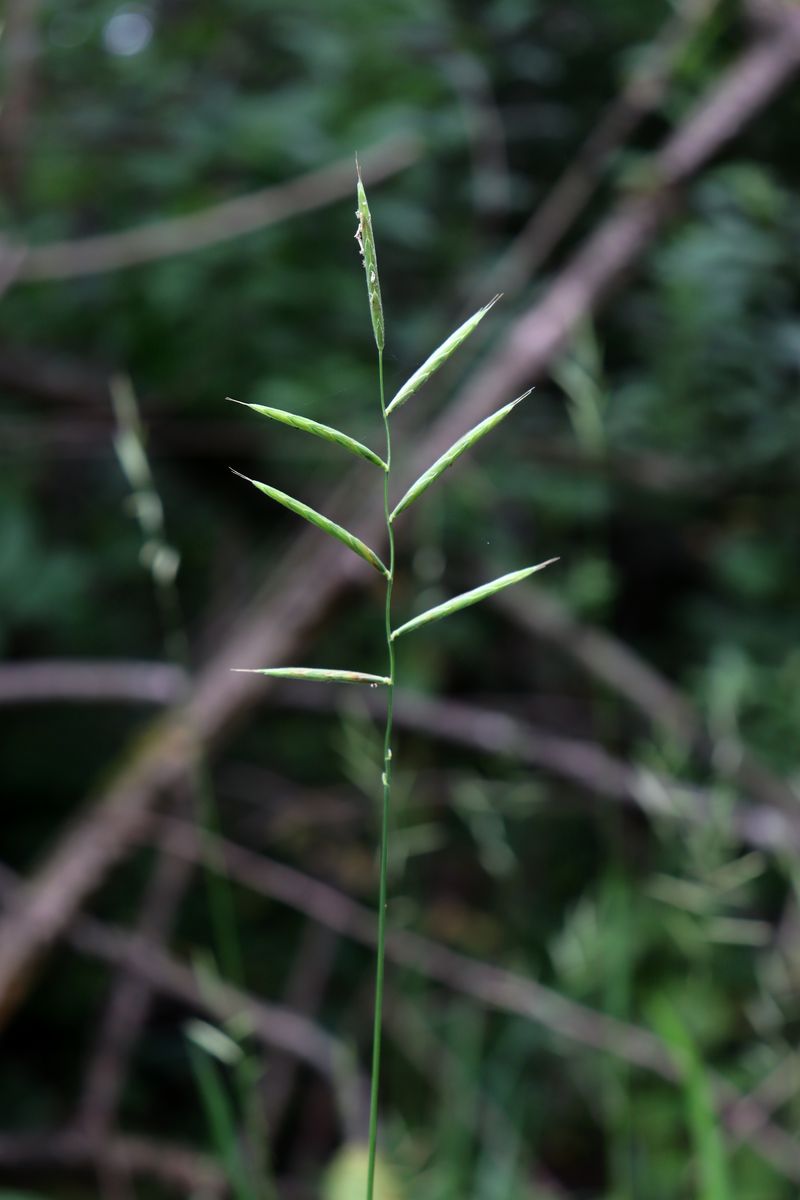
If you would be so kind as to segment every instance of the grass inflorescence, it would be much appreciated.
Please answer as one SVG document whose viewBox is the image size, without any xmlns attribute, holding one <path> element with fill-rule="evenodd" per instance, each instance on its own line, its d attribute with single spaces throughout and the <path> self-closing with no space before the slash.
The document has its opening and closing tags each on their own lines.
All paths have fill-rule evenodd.
<svg viewBox="0 0 800 1200">
<path fill-rule="evenodd" d="M 282 410 L 256 405 L 248 405 L 258 414 L 322 438 L 357 455 L 381 471 L 383 478 L 383 506 L 388 553 L 386 563 L 358 537 L 302 502 L 263 482 L 247 480 L 263 493 L 331 535 L 368 562 L 385 578 L 385 607 L 386 674 L 380 676 L 359 671 L 297 666 L 234 668 L 285 679 L 361 683 L 386 689 L 386 703 L 381 784 L 382 788 L 378 920 L 366 1200 L 373 1200 L 375 1181 L 382 1025 L 393 754 L 392 740 L 394 691 L 396 680 L 396 639 L 480 601 L 522 580 L 556 560 L 552 560 L 513 571 L 452 598 L 394 627 L 392 606 L 395 577 L 395 519 L 417 500 L 455 460 L 509 415 L 528 393 L 505 405 L 464 434 L 409 487 L 393 508 L 390 499 L 393 469 L 391 417 L 462 345 L 499 298 L 495 297 L 461 325 L 422 364 L 386 403 L 384 380 L 385 325 L 374 233 L 366 192 L 358 172 L 357 187 L 357 241 L 365 270 L 369 308 L 377 355 L 377 384 L 385 442 L 383 456 L 337 429 Z"/>
</svg>

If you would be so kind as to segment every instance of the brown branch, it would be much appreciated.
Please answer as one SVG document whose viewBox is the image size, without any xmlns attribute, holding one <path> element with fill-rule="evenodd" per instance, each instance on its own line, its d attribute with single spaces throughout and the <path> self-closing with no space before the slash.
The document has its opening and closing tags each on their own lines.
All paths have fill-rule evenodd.
<svg viewBox="0 0 800 1200">
<path fill-rule="evenodd" d="M 512 714 L 477 704 L 401 691 L 396 693 L 395 718 L 400 727 L 481 753 L 508 758 L 551 773 L 600 798 L 635 806 L 650 816 L 664 817 L 691 824 L 707 824 L 715 820 L 715 799 L 708 791 L 618 759 L 593 742 L 552 733 Z M 800 819 L 788 808 L 743 803 L 734 806 L 725 814 L 731 830 L 743 842 L 763 850 L 783 852 L 800 849 Z M 273 702 L 300 709 L 327 710 L 337 703 L 329 687 L 306 684 L 302 688 L 281 686 L 272 693 Z M 379 715 L 380 699 L 366 693 L 362 698 L 366 711 Z"/>
<path fill-rule="evenodd" d="M 266 1047 L 289 1053 L 310 1067 L 332 1085 L 342 1120 L 346 1122 L 357 1107 L 349 1066 L 350 1054 L 337 1038 L 304 1016 L 258 998 L 218 978 L 204 978 L 200 984 L 193 970 L 159 946 L 94 918 L 79 916 L 66 936 L 69 944 L 78 951 L 120 969 L 134 970 L 149 987 L 171 997 L 217 1022 L 224 1023 L 235 1017 L 245 1017 L 253 1036 Z M 23 888 L 11 869 L 0 863 L 0 905 L 12 908 Z"/>
<path fill-rule="evenodd" d="M 32 1170 L 73 1170 L 80 1171 L 107 1168 L 129 1175 L 151 1177 L 182 1193 L 224 1196 L 228 1190 L 227 1182 L 221 1169 L 214 1160 L 192 1149 L 130 1135 L 94 1139 L 73 1128 L 39 1133 L 0 1133 L 0 1169 L 7 1171 Z"/>
<path fill-rule="evenodd" d="M 37 282 L 69 279 L 127 268 L 209 247 L 258 231 L 299 214 L 318 210 L 350 195 L 353 189 L 354 161 L 349 157 L 289 181 L 229 200 L 190 215 L 164 219 L 141 227 L 124 231 L 24 248 L 24 257 L 19 274 L 19 282 Z M 411 137 L 398 137 L 372 148 L 360 155 L 361 169 L 366 179 L 376 183 L 406 168 L 419 157 L 419 143 Z"/>
<path fill-rule="evenodd" d="M 794 74 L 800 62 L 800 21 L 787 12 L 783 29 L 748 48 L 675 132 L 654 160 L 654 187 L 623 202 L 582 247 L 538 303 L 516 321 L 497 349 L 471 379 L 453 407 L 420 442 L 413 466 L 414 475 L 500 402 L 530 384 L 544 370 L 580 320 L 592 310 L 644 250 L 669 211 L 673 189 L 691 176 L 754 116 Z M 25 994 L 35 966 L 52 941 L 64 932 L 80 905 L 118 859 L 161 792 L 180 777 L 195 753 L 179 711 L 159 724 L 137 748 L 122 771 L 90 809 L 63 836 L 0 925 L 0 1024 Z M 364 581 L 360 560 L 315 537 L 313 562 L 307 563 L 307 538 L 299 538 L 272 579 L 281 579 L 277 591 L 268 586 L 200 677 L 190 702 L 191 727 L 209 742 L 221 740 L 228 726 L 263 693 L 263 681 L 257 676 L 231 673 L 231 666 L 283 662 L 339 594 L 351 583 Z M 358 531 L 376 538 L 378 521 L 354 522 Z M 339 496 L 353 495 L 349 484 L 340 489 Z"/>
<path fill-rule="evenodd" d="M 761 1081 L 729 1109 L 729 1123 L 734 1142 L 744 1142 L 753 1130 L 762 1126 L 779 1109 L 795 1097 L 800 1089 L 800 1063 L 796 1054 L 789 1051 Z"/>
<path fill-rule="evenodd" d="M 310 920 L 300 940 L 283 998 L 285 1007 L 312 1019 L 321 1005 L 334 967 L 339 940 L 328 927 Z M 298 1064 L 294 1058 L 285 1054 L 273 1054 L 265 1063 L 264 1073 L 268 1083 L 264 1104 L 266 1123 L 274 1138 L 291 1100 L 298 1073 Z M 361 1114 L 352 1114 L 356 1121 Z"/>
<path fill-rule="evenodd" d="M 703 789 L 633 766 L 613 756 L 593 742 L 550 733 L 507 712 L 479 704 L 400 692 L 397 699 L 397 722 L 406 729 L 487 754 L 508 757 L 545 770 L 603 798 L 633 804 L 644 811 L 686 822 L 707 823 L 712 819 L 713 800 Z M 687 746 L 698 748 L 711 737 L 689 701 L 634 652 L 603 631 L 578 624 L 559 603 L 540 590 L 522 590 L 497 597 L 495 602 L 526 630 L 557 644 Z M 184 676 L 179 670 L 161 664 L 49 660 L 0 666 L 0 705 L 52 701 L 86 702 L 115 701 L 168 704 L 184 693 Z M 761 802 L 739 804 L 729 813 L 731 827 L 743 842 L 766 851 L 800 849 L 800 832 L 791 789 L 739 746 L 730 748 L 731 769 L 727 773 L 718 754 L 717 765 L 735 781 L 745 795 Z M 329 689 L 307 685 L 301 692 L 294 688 L 277 689 L 273 701 L 290 707 L 325 711 L 339 702 Z M 381 699 L 365 695 L 364 702 L 370 712 L 378 713 Z"/>
<path fill-rule="evenodd" d="M 141 977 L 133 961 L 123 965 L 115 977 L 84 1076 L 84 1088 L 74 1124 L 95 1141 L 101 1141 L 114 1131 L 128 1068 L 136 1043 L 145 1024 L 152 1000 L 152 987 Z M 167 944 L 194 865 L 159 851 L 152 875 L 148 881 L 136 929 L 136 940 L 158 946 Z"/>
<path fill-rule="evenodd" d="M 388 959 L 476 1000 L 491 1009 L 529 1019 L 565 1039 L 604 1052 L 674 1083 L 681 1075 L 666 1045 L 653 1033 L 586 1007 L 531 979 L 466 956 L 438 942 L 407 930 L 389 930 L 386 951 Z M 377 939 L 375 913 L 329 885 L 220 838 L 205 839 L 202 848 L 195 829 L 176 820 L 158 823 L 169 835 L 164 844 L 172 851 L 198 862 L 202 853 L 215 860 L 233 879 L 257 893 L 280 902 L 340 934 L 373 948 Z M 781 1128 L 772 1124 L 753 1097 L 744 1098 L 722 1077 L 714 1079 L 715 1100 L 724 1118 L 729 1110 L 737 1113 L 735 1140 L 746 1140 L 758 1153 L 788 1177 L 800 1182 L 800 1146 Z M 750 1118 L 749 1125 L 742 1119 L 745 1112 Z"/>
<path fill-rule="evenodd" d="M 161 662 L 57 659 L 1 664 L 0 669 L 0 705 L 62 702 L 123 702 L 163 705 L 175 704 L 185 692 L 186 681 L 184 672 L 175 666 Z"/>
</svg>

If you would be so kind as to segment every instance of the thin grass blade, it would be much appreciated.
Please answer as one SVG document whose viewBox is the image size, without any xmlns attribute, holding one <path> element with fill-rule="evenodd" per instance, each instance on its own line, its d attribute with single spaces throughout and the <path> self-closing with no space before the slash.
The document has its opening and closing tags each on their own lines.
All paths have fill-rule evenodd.
<svg viewBox="0 0 800 1200">
<path fill-rule="evenodd" d="M 425 361 L 400 388 L 387 407 L 387 415 L 399 407 L 435 373 L 471 334 L 500 297 L 498 295 L 474 314 L 450 335 Z"/>
<path fill-rule="evenodd" d="M 239 673 L 256 673 L 280 679 L 291 679 L 312 681 L 358 683 L 374 686 L 388 686 L 391 681 L 388 677 L 353 671 L 318 668 L 285 667 L 281 668 L 231 668 Z"/>
<path fill-rule="evenodd" d="M 358 207 L 356 211 L 358 225 L 355 237 L 361 253 L 366 275 L 369 305 L 375 341 L 379 352 L 383 351 L 385 342 L 384 321 L 375 244 L 371 216 L 357 161 L 357 189 Z"/>
<path fill-rule="evenodd" d="M 228 400 L 249 408 L 263 416 L 336 444 L 359 456 L 384 470 L 386 469 L 386 464 L 378 455 L 362 443 L 337 429 L 296 414 L 266 406 L 238 401 L 228 396 Z"/>
<path fill-rule="evenodd" d="M 411 486 L 394 509 L 390 517 L 392 521 L 420 495 L 467 450 L 504 419 L 531 392 L 529 391 L 483 420 L 459 439 L 416 480 Z"/>
<path fill-rule="evenodd" d="M 477 603 L 503 589 L 518 583 L 555 562 L 558 558 L 553 558 L 542 563 L 507 574 L 453 598 L 421 614 L 392 632 L 391 636 L 393 640 L 406 633 L 416 629 L 427 623 L 438 620 L 464 608 Z"/>
<path fill-rule="evenodd" d="M 254 1190 L 250 1185 L 238 1142 L 235 1115 L 232 1109 L 223 1081 L 220 1077 L 217 1066 L 205 1050 L 190 1041 L 188 1045 L 190 1061 L 205 1112 L 207 1122 L 233 1194 L 237 1200 L 255 1200 Z"/>
<path fill-rule="evenodd" d="M 677 1010 L 666 996 L 651 1004 L 651 1014 L 659 1033 L 669 1045 L 673 1055 L 681 1070 L 687 1121 L 695 1152 L 695 1165 L 699 1186 L 698 1194 L 704 1200 L 732 1200 L 733 1190 L 724 1142 L 721 1135 L 719 1118 L 715 1110 L 708 1073 L 698 1048 Z"/>
<path fill-rule="evenodd" d="M 249 482 L 263 493 L 347 546 L 387 578 L 389 573 L 380 558 L 361 540 L 344 528 L 310 507 L 281 491 L 262 482 L 254 480 L 232 469 L 234 474 Z"/>
</svg>

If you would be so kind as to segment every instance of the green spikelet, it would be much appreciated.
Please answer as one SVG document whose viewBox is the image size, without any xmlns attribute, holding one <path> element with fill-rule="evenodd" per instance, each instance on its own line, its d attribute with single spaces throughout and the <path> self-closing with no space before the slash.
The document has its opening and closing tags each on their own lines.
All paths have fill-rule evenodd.
<svg viewBox="0 0 800 1200">
<path fill-rule="evenodd" d="M 360 250 L 365 269 L 371 318 L 377 349 L 382 352 L 385 345 L 384 322 L 374 236 L 370 212 L 365 191 L 357 165 L 358 176 L 357 189 L 358 207 L 356 211 L 358 225 L 355 237 Z"/>
</svg>

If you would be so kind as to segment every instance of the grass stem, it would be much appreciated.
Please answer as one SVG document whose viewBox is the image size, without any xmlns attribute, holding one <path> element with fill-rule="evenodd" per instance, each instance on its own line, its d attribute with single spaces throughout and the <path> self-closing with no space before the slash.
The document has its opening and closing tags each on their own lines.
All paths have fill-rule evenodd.
<svg viewBox="0 0 800 1200">
<path fill-rule="evenodd" d="M 386 586 L 385 623 L 388 663 L 388 676 L 382 783 L 383 789 L 380 852 L 378 930 L 374 1014 L 374 1023 L 370 1107 L 367 1185 L 367 1200 L 373 1200 L 377 1138 L 379 1092 L 387 907 L 388 850 L 391 807 L 392 733 L 395 674 L 395 650 L 392 636 L 391 609 L 395 567 L 395 549 L 389 497 L 391 466 L 391 432 L 385 401 L 383 369 L 383 350 L 378 348 L 378 367 L 380 398 L 386 441 L 384 488 L 384 510 L 389 550 L 388 573 Z"/>
</svg>

